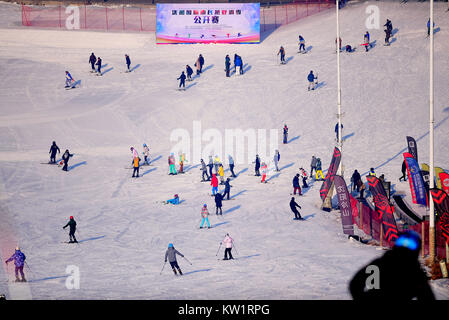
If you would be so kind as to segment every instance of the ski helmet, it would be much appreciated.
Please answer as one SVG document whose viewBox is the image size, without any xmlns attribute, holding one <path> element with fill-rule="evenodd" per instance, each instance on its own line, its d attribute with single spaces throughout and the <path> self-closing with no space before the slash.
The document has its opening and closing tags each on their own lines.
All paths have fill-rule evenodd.
<svg viewBox="0 0 449 320">
<path fill-rule="evenodd" d="M 168 248 L 173 248 L 174 247 L 172 243 L 169 243 Z"/>
<path fill-rule="evenodd" d="M 175 194 L 174 197 L 177 198 L 178 198 L 178 194 Z"/>
<path fill-rule="evenodd" d="M 203 207 L 207 207 L 207 204 L 204 204 Z"/>
<path fill-rule="evenodd" d="M 408 230 L 403 233 L 399 235 L 394 244 L 395 249 L 396 248 L 400 248 L 401 247 L 406 248 L 414 252 L 419 252 L 421 245 L 421 239 L 420 235 L 416 232 L 411 230 Z"/>
<path fill-rule="evenodd" d="M 70 220 L 74 219 L 73 218 L 73 216 L 70 216 Z"/>
<path fill-rule="evenodd" d="M 148 146 L 144 143 L 143 146 L 144 147 Z"/>
<path fill-rule="evenodd" d="M 16 251 L 20 251 L 20 247 L 18 245 L 15 249 Z"/>
</svg>

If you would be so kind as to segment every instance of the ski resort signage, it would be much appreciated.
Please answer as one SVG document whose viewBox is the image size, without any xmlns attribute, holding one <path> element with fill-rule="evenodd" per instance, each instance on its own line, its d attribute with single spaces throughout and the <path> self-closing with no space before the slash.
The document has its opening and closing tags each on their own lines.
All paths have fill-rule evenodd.
<svg viewBox="0 0 449 320">
<path fill-rule="evenodd" d="M 156 42 L 160 44 L 193 43 L 260 43 L 260 3 L 216 3 L 171 4 L 157 3 L 157 10 Z"/>
<path fill-rule="evenodd" d="M 347 186 L 343 178 L 339 175 L 335 175 L 334 180 L 334 184 L 336 189 L 339 206 L 340 208 L 342 224 L 344 234 L 354 235 L 352 212 L 350 196 L 348 191 Z"/>
<path fill-rule="evenodd" d="M 424 181 L 418 164 L 416 160 L 412 154 L 405 152 L 407 153 L 403 153 L 406 164 L 408 175 L 409 180 L 413 203 L 417 204 L 428 205 L 427 196 Z"/>
</svg>

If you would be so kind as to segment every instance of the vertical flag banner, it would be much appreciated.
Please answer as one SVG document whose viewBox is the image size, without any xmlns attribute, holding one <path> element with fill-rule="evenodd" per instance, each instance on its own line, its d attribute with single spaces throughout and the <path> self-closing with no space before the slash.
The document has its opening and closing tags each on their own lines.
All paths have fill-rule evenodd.
<svg viewBox="0 0 449 320">
<path fill-rule="evenodd" d="M 418 158 L 417 145 L 415 140 L 413 137 L 407 136 L 406 139 L 407 139 L 407 143 L 409 152 L 416 161 L 418 162 Z"/>
<path fill-rule="evenodd" d="M 449 198 L 447 193 L 442 190 L 433 187 L 430 191 L 431 191 L 432 198 L 434 202 L 436 211 L 440 214 L 438 215 L 439 219 L 439 225 L 441 229 L 442 233 L 446 240 L 446 243 L 449 244 Z"/>
<path fill-rule="evenodd" d="M 428 205 L 427 196 L 423 179 L 421 174 L 420 169 L 416 160 L 411 153 L 403 153 L 404 158 L 406 162 L 406 164 L 411 191 L 413 203 L 417 204 Z"/>
<path fill-rule="evenodd" d="M 439 175 L 440 180 L 443 191 L 449 194 L 449 174 L 444 172 L 441 172 Z"/>
<path fill-rule="evenodd" d="M 335 175 L 334 180 L 339 205 L 341 214 L 342 225 L 344 234 L 354 235 L 352 211 L 351 201 L 347 186 L 343 178 L 339 175 Z"/>
<path fill-rule="evenodd" d="M 323 183 L 320 189 L 320 196 L 323 201 L 324 201 L 332 185 L 334 177 L 337 171 L 341 158 L 341 154 L 340 150 L 336 147 L 335 147 L 332 158 L 327 174 Z"/>
<path fill-rule="evenodd" d="M 209 3 L 175 4 L 157 3 L 156 41 L 158 44 L 195 43 L 260 43 L 260 3 Z"/>
<path fill-rule="evenodd" d="M 438 189 L 442 189 L 442 187 L 440 177 L 440 173 L 444 172 L 444 170 L 440 167 L 434 167 L 434 171 L 436 179 L 436 185 Z"/>
<path fill-rule="evenodd" d="M 395 209 L 390 205 L 385 190 L 381 182 L 377 177 L 373 176 L 366 176 L 370 191 L 372 193 L 377 213 L 378 211 L 383 227 L 385 240 L 391 244 L 398 236 L 398 231 L 395 219 L 393 214 Z"/>
</svg>

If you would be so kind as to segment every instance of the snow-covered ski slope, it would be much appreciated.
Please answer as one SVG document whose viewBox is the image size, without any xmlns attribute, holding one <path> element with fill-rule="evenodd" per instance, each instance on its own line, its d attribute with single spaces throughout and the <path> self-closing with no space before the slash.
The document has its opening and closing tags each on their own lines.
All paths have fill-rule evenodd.
<svg viewBox="0 0 449 320">
<path fill-rule="evenodd" d="M 300 165 L 308 170 L 312 154 L 320 157 L 326 170 L 335 144 L 336 98 L 335 12 L 330 10 L 277 29 L 256 45 L 155 45 L 155 35 L 150 33 L 111 33 L 33 29 L 16 26 L 20 19 L 19 6 L 2 3 L 0 7 L 1 26 L 0 39 L 0 167 L 1 195 L 0 238 L 2 259 L 9 258 L 18 242 L 26 255 L 31 270 L 24 268 L 30 283 L 16 284 L 6 281 L 14 278 L 12 265 L 0 269 L 0 291 L 12 298 L 54 299 L 351 299 L 346 286 L 354 273 L 367 262 L 383 253 L 374 247 L 348 241 L 342 230 L 338 211 L 320 211 L 319 184 L 315 183 L 298 201 L 305 221 L 294 221 L 289 206 L 292 179 Z M 343 130 L 343 158 L 346 182 L 355 168 L 364 174 L 371 167 L 391 181 L 396 191 L 408 191 L 408 183 L 398 181 L 407 134 L 417 139 L 420 162 L 428 162 L 428 58 L 429 40 L 425 38 L 429 3 L 352 2 L 341 11 L 341 36 L 344 44 L 359 46 L 354 54 L 341 53 Z M 170 142 L 170 133 L 178 127 L 192 132 L 193 121 L 201 121 L 202 130 L 217 129 L 224 135 L 224 129 L 279 129 L 280 174 L 272 175 L 271 184 L 262 185 L 254 173 L 253 164 L 236 164 L 235 173 L 243 171 L 232 183 L 231 196 L 238 194 L 233 201 L 223 201 L 223 217 L 217 218 L 209 184 L 200 182 L 200 171 L 196 162 L 186 175 L 168 176 L 167 157 L 175 142 Z M 449 22 L 446 3 L 435 3 L 435 20 L 438 31 L 435 36 L 435 164 L 449 170 L 449 89 Z M 376 46 L 366 54 L 362 47 L 367 5 L 377 5 L 380 10 L 381 30 L 369 30 Z M 135 146 L 141 154 L 143 142 L 149 144 L 154 164 L 141 169 L 141 178 L 131 180 L 131 146 Z M 192 67 L 199 53 L 205 57 L 205 73 L 187 84 L 186 92 L 176 91 L 177 79 L 187 63 Z M 75 154 L 69 163 L 69 172 L 41 163 L 48 161 L 48 150 L 54 139 L 64 153 L 67 148 Z M 176 278 L 168 266 L 160 273 L 166 248 L 170 242 L 193 263 L 178 258 L 185 276 Z M 244 76 L 224 77 L 224 56 L 240 54 L 246 67 Z M 234 261 L 222 261 L 223 247 L 216 257 L 219 244 L 228 231 L 235 241 Z M 70 264 L 80 268 L 80 290 L 66 290 L 66 269 Z M 71 214 L 77 220 L 79 245 L 67 245 L 67 230 L 62 229 Z M 100 78 L 89 73 L 88 59 L 91 51 L 102 58 L 104 75 Z M 201 206 L 208 203 L 214 229 L 199 229 Z M 396 30 L 391 47 L 385 47 L 383 27 L 388 17 Z M 311 69 L 319 75 L 320 89 L 308 93 L 306 77 Z M 449 299 L 448 282 L 438 281 L 432 284 L 439 299 Z M 82 83 L 78 89 L 64 90 L 64 70 Z M 308 54 L 297 54 L 298 34 L 302 34 L 311 50 Z M 172 197 L 176 192 L 184 202 L 177 207 L 157 203 Z M 285 47 L 287 65 L 276 65 L 276 55 L 281 45 Z M 291 143 L 283 146 L 281 127 L 288 124 Z M 132 73 L 125 73 L 125 53 L 131 56 L 132 66 L 139 65 Z"/>
</svg>

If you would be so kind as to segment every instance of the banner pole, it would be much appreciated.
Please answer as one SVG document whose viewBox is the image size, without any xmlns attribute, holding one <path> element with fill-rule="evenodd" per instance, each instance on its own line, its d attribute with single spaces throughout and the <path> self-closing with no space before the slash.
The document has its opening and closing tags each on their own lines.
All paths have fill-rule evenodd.
<svg viewBox="0 0 449 320">
<path fill-rule="evenodd" d="M 429 190 L 431 189 L 434 188 L 434 82 L 434 30 L 433 23 L 434 19 L 433 6 L 433 0 L 430 0 L 430 26 L 429 24 L 430 35 L 429 70 L 430 79 L 429 80 L 429 142 L 429 160 L 430 164 L 429 173 Z M 434 204 L 431 193 L 429 192 L 429 213 L 430 217 L 429 222 L 429 248 L 430 262 L 433 266 L 435 258 L 435 219 Z"/>
<path fill-rule="evenodd" d="M 340 64 L 340 51 L 341 50 L 337 49 L 337 105 L 338 127 L 338 146 L 342 154 L 341 120 L 341 87 Z M 338 0 L 336 0 L 336 27 L 337 38 L 336 36 L 337 42 L 340 37 L 339 20 L 339 11 Z M 340 165 L 337 172 L 344 178 L 343 160 L 342 162 L 343 158 L 341 154 Z"/>
</svg>

